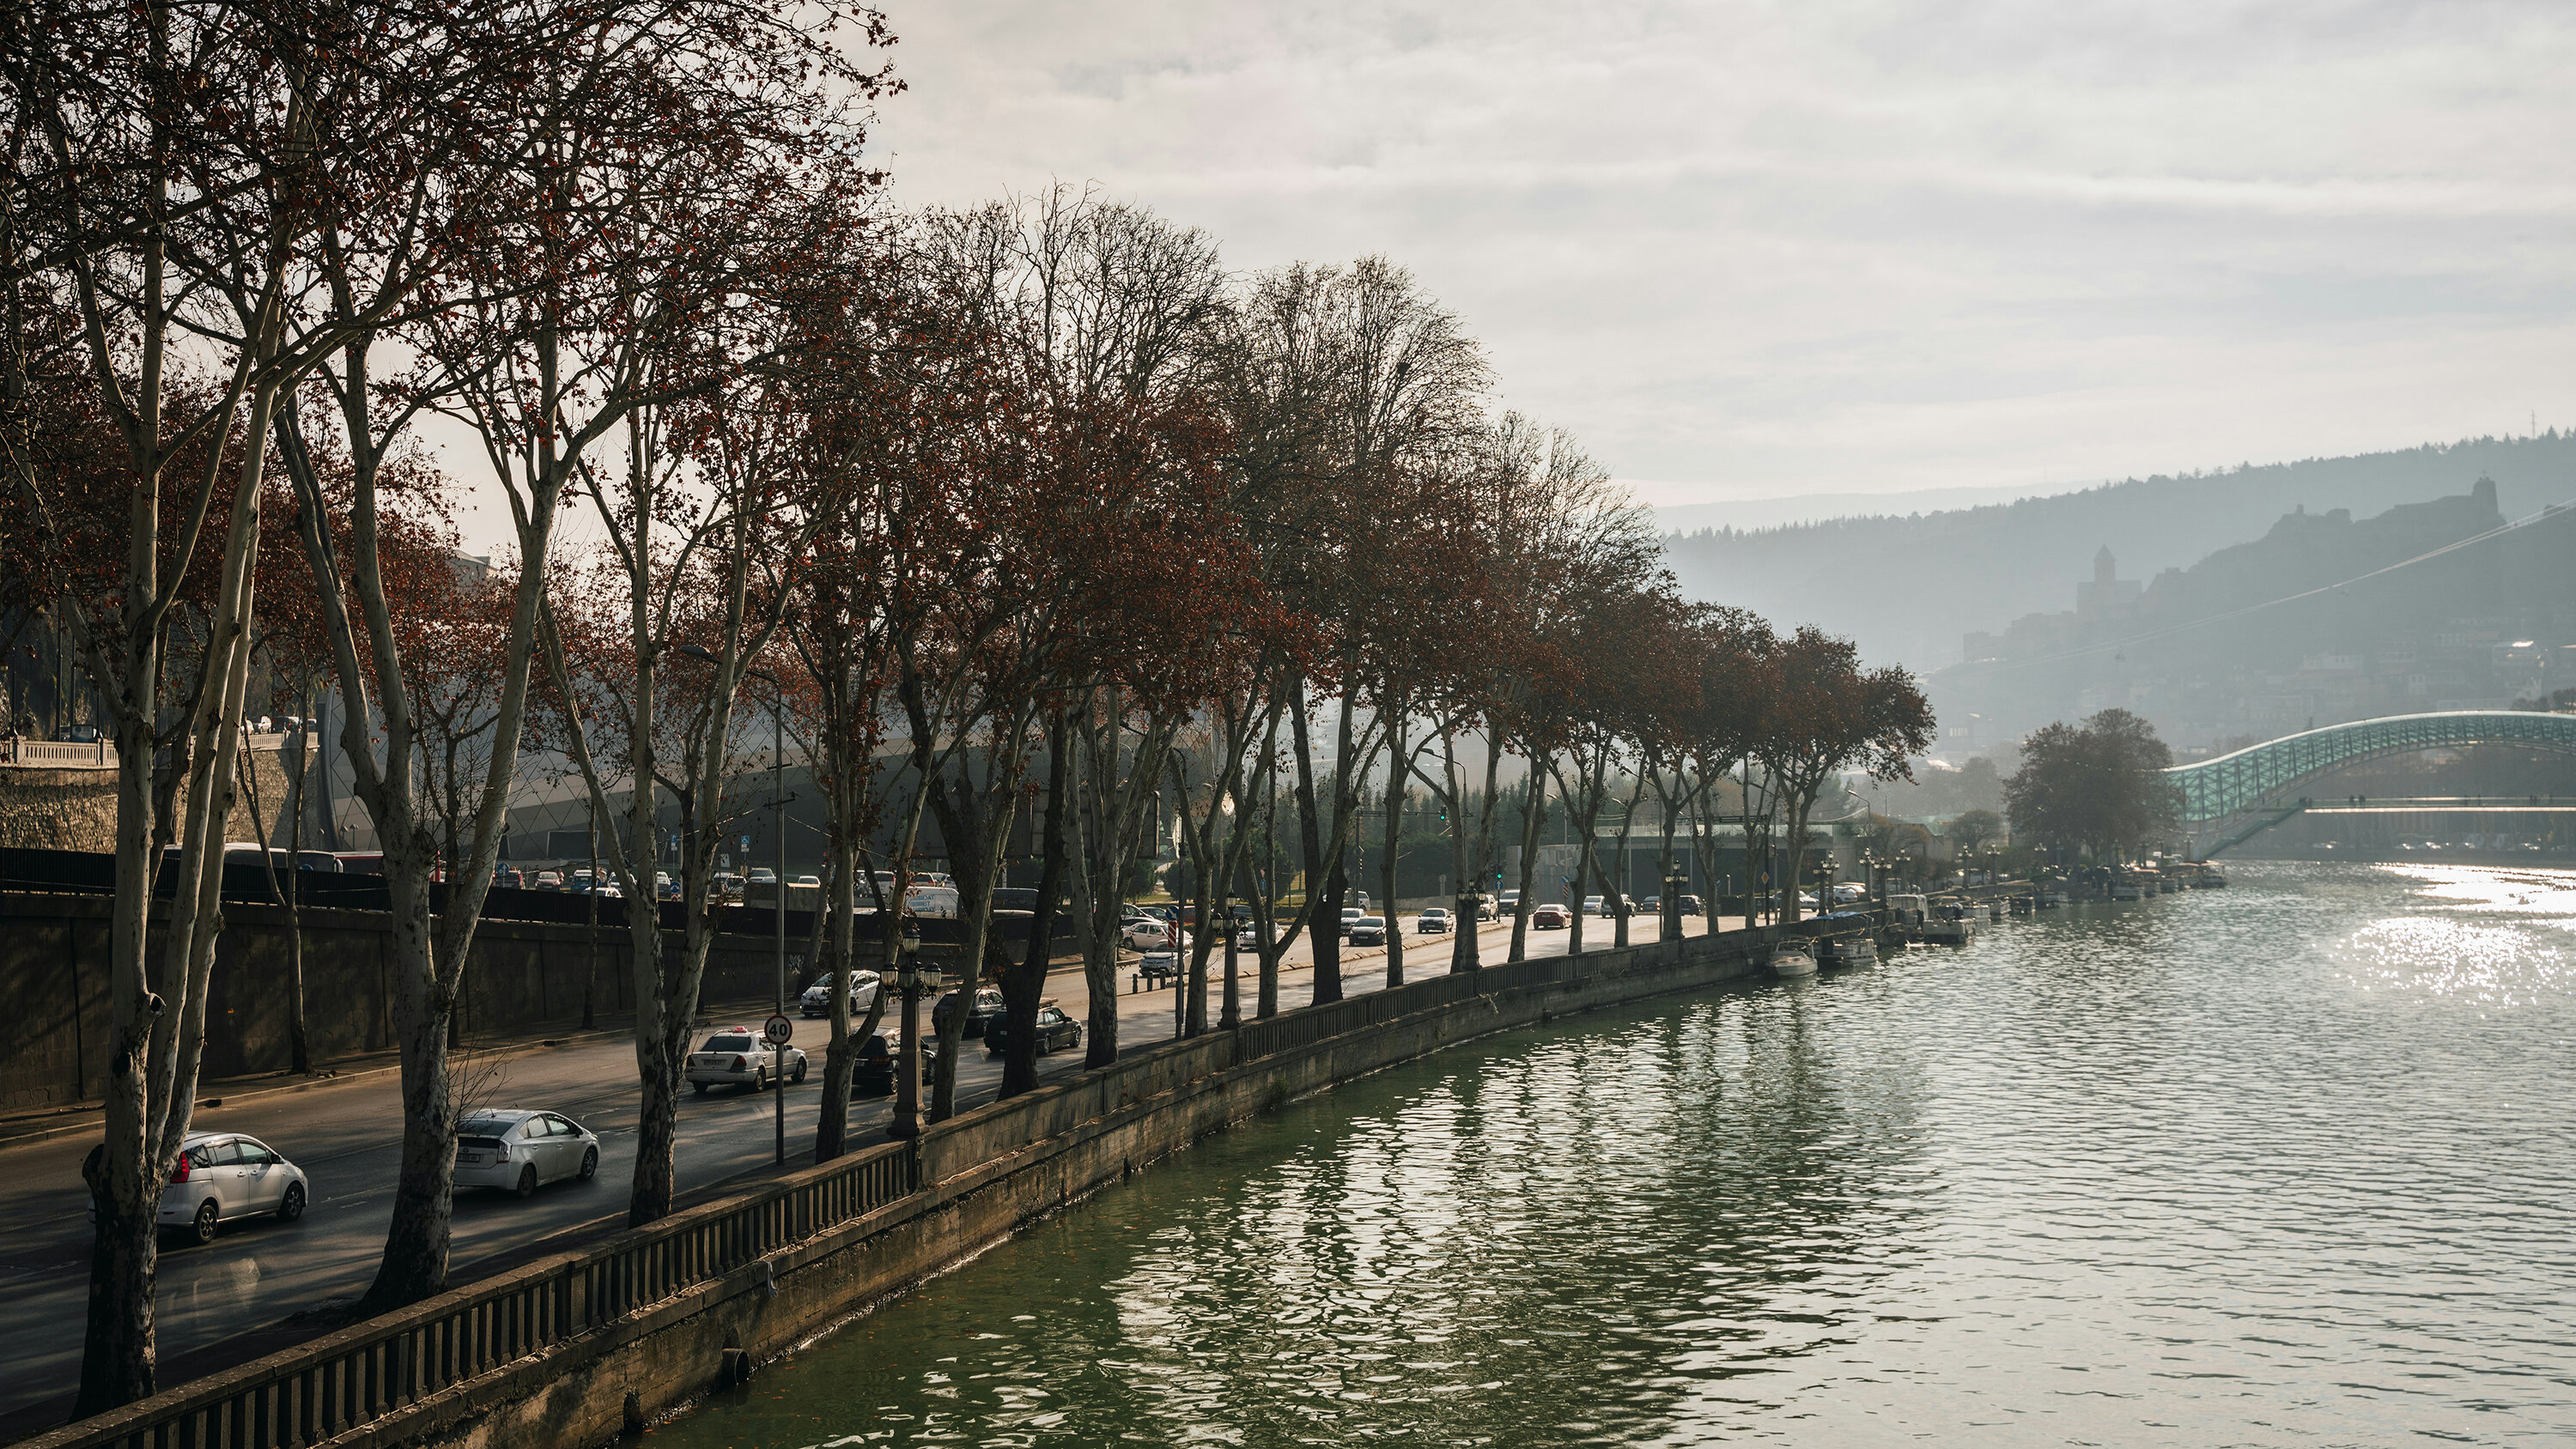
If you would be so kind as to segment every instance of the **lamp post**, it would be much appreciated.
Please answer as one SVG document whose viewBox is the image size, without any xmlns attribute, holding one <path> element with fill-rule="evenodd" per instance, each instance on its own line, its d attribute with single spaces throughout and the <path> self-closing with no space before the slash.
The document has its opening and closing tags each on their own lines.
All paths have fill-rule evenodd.
<svg viewBox="0 0 2576 1449">
<path fill-rule="evenodd" d="M 774 1015 L 784 1020 L 786 996 L 786 885 L 783 690 L 776 677 L 760 669 L 746 667 L 740 672 L 768 683 L 772 691 L 773 735 L 773 803 L 774 850 L 773 921 L 775 994 Z M 784 1111 L 785 1042 L 771 1044 L 775 1164 L 783 1168 L 786 1162 Z M 721 666 L 723 660 L 701 646 L 683 643 L 678 649 L 684 655 Z M 643 890 L 655 891 L 655 882 L 638 881 Z"/>
<path fill-rule="evenodd" d="M 897 1066 L 896 1102 L 887 1135 L 896 1139 L 917 1138 L 921 1132 L 919 1091 L 923 1072 L 919 1044 L 917 1010 L 921 984 L 918 955 L 921 945 L 917 924 L 907 915 L 901 919 L 897 984 L 902 1007 L 902 1049 Z"/>
</svg>

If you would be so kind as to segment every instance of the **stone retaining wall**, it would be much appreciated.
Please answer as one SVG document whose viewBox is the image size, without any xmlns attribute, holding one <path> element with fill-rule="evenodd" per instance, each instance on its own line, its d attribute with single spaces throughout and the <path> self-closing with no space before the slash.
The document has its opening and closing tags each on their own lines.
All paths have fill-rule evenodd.
<svg viewBox="0 0 2576 1449">
<path fill-rule="evenodd" d="M 731 1363 L 756 1370 L 843 1319 L 1204 1135 L 1317 1090 L 1475 1038 L 1563 1014 L 1710 986 L 1757 970 L 1770 932 L 1747 932 L 1493 967 L 1472 977 L 1446 976 L 1140 1052 L 1113 1065 L 943 1122 L 913 1144 L 888 1144 L 434 1300 L 30 1442 L 51 1449 L 148 1442 L 457 1446 L 461 1449 L 532 1449 L 597 1444 L 715 1388 Z M 566 1302 L 641 1273 L 679 1286 L 614 1319 Z M 853 1177 L 915 1184 L 889 1201 L 846 1196 Z M 423 1384 L 422 1364 L 462 1359 L 484 1367 Z M 534 1333 L 534 1351 L 492 1352 L 490 1336 Z M 854 1205 L 846 1218 L 815 1216 L 820 1193 Z M 686 1259 L 710 1265 L 693 1280 L 671 1266 Z M 363 1412 L 350 1413 L 345 1399 L 363 1378 Z"/>
</svg>

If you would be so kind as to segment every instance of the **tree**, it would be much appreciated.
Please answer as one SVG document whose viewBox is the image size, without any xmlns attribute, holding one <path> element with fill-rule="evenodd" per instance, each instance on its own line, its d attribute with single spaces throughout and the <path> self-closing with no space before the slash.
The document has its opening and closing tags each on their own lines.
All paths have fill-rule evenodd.
<svg viewBox="0 0 2576 1449">
<path fill-rule="evenodd" d="M 1798 920 L 1797 888 L 1808 852 L 1807 821 L 1820 792 L 1847 770 L 1857 769 L 1872 779 L 1910 778 L 1909 758 L 1929 747 L 1934 735 L 1931 709 L 1910 675 L 1900 668 L 1862 671 L 1853 643 L 1804 625 L 1779 648 L 1779 695 L 1756 753 L 1774 784 L 1783 808 L 1787 843 L 1784 920 Z"/>
<path fill-rule="evenodd" d="M 2180 810 L 2179 791 L 2162 772 L 2172 764 L 2171 752 L 2144 719 L 2117 707 L 2102 711 L 2073 726 L 2057 721 L 2033 733 L 2020 745 L 2021 769 L 2004 781 L 2008 814 L 2016 832 L 2065 855 L 2086 851 L 2103 864 L 2117 864 L 2125 853 L 2171 834 Z"/>
<path fill-rule="evenodd" d="M 1956 855 L 1962 857 L 1982 851 L 1990 844 L 2001 839 L 2004 833 L 2004 819 L 1994 811 L 1977 809 L 1964 812 L 1951 820 L 1944 833 Z"/>
</svg>

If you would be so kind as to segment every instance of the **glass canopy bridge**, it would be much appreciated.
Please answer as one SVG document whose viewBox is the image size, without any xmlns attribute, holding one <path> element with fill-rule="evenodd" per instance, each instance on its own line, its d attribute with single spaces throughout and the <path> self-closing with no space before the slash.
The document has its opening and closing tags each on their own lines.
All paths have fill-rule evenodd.
<svg viewBox="0 0 2576 1449">
<path fill-rule="evenodd" d="M 2360 720 L 2290 735 L 2210 760 L 2165 771 L 2180 793 L 2180 818 L 2193 835 L 2196 855 L 2206 857 L 2243 841 L 2307 807 L 2294 789 L 2349 764 L 2385 756 L 2433 749 L 2502 744 L 2576 754 L 2576 714 L 2495 710 L 2425 713 Z"/>
</svg>

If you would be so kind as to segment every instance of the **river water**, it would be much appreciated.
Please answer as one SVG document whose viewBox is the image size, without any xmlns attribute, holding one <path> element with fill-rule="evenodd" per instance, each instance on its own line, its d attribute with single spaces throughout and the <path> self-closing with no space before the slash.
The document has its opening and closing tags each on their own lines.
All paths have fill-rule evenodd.
<svg viewBox="0 0 2576 1449">
<path fill-rule="evenodd" d="M 1716 1444 L 2208 1445 L 2576 1444 L 2576 872 L 2244 864 L 2228 890 L 2057 911 L 2000 925 L 1967 950 L 1915 950 L 1870 971 L 1703 994 L 1508 1035 L 1373 1077 L 1208 1140 L 860 1319 L 655 1433 L 665 1446 L 1242 1444 Z"/>
</svg>

